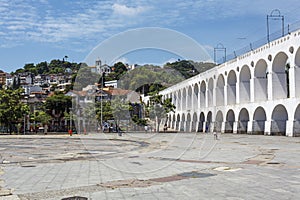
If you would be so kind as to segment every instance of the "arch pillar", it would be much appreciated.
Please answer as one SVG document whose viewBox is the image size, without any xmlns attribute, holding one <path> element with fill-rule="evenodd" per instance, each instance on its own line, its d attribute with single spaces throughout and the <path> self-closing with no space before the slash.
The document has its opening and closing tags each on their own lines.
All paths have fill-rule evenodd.
<svg viewBox="0 0 300 200">
<path fill-rule="evenodd" d="M 195 122 L 191 121 L 189 127 L 188 128 L 188 132 L 192 132 L 193 128 Z"/>
<path fill-rule="evenodd" d="M 249 120 L 247 124 L 247 134 L 252 134 L 253 126 L 253 121 L 251 120 Z"/>
<path fill-rule="evenodd" d="M 180 95 L 180 99 L 178 99 L 179 101 L 178 100 L 179 104 L 179 111 L 182 111 L 183 100 L 182 95 L 182 90 L 179 90 L 178 92 Z M 179 95 L 178 94 L 178 96 L 179 96 Z"/>
<path fill-rule="evenodd" d="M 250 84 L 250 102 L 254 102 L 254 95 L 255 97 L 254 92 L 255 94 L 254 90 L 255 86 L 254 85 L 254 75 L 251 75 Z"/>
<path fill-rule="evenodd" d="M 237 134 L 238 130 L 238 124 L 239 122 L 238 121 L 234 121 L 233 124 L 233 134 Z"/>
<path fill-rule="evenodd" d="M 181 121 L 176 121 L 175 126 L 176 124 L 175 129 L 176 131 L 180 131 L 180 129 Z"/>
<path fill-rule="evenodd" d="M 199 85 L 198 92 L 198 96 L 197 100 L 198 106 L 197 105 L 198 109 L 196 110 L 195 111 L 202 109 L 200 108 L 201 104 L 200 100 L 201 98 L 200 99 L 201 92 L 200 91 L 200 87 Z"/>
<path fill-rule="evenodd" d="M 218 84 L 214 84 L 215 88 L 214 86 L 212 93 L 214 94 L 212 94 L 213 98 L 213 104 L 211 105 L 216 106 L 216 92 L 217 88 L 216 85 Z"/>
<path fill-rule="evenodd" d="M 292 98 L 296 97 L 296 82 L 295 78 L 296 74 L 295 65 L 291 65 L 293 66 L 290 66 L 289 73 L 289 93 L 290 91 L 289 95 L 291 99 Z"/>
<path fill-rule="evenodd" d="M 202 125 L 202 132 L 205 133 L 206 131 L 206 124 L 209 122 L 204 121 Z"/>
<path fill-rule="evenodd" d="M 187 130 L 187 121 L 184 121 L 183 124 L 183 131 L 186 132 Z"/>
<path fill-rule="evenodd" d="M 239 99 L 240 93 L 239 86 L 240 88 L 240 83 L 241 82 L 237 81 L 236 86 L 236 104 L 239 104 L 240 102 L 240 97 Z"/>
<path fill-rule="evenodd" d="M 225 133 L 226 127 L 226 121 L 223 121 L 221 125 L 221 133 Z"/>
<path fill-rule="evenodd" d="M 286 123 L 286 136 L 293 137 L 294 136 L 293 129 L 294 121 L 290 120 L 287 120 Z"/>
<path fill-rule="evenodd" d="M 269 121 L 265 121 L 265 126 L 264 135 L 271 135 L 271 126 L 272 122 L 271 124 L 272 121 L 268 120 Z"/>
<path fill-rule="evenodd" d="M 267 75 L 267 98 L 268 100 L 272 100 L 273 99 L 273 95 L 271 94 L 273 94 L 273 90 L 272 86 L 273 88 L 272 79 L 272 72 L 269 71 Z"/>
<path fill-rule="evenodd" d="M 185 125 L 184 121 L 181 120 L 179 123 L 179 127 L 178 130 L 179 132 L 184 131 L 184 123 Z"/>
<path fill-rule="evenodd" d="M 227 98 L 228 100 L 227 92 L 228 84 L 227 83 L 227 79 L 225 79 L 224 92 L 224 104 L 226 107 L 227 103 Z"/>
<path fill-rule="evenodd" d="M 195 125 L 195 132 L 198 132 L 199 128 L 198 130 L 199 126 L 199 123 L 201 122 L 198 121 L 193 122 L 195 123 L 194 127 Z"/>
<path fill-rule="evenodd" d="M 208 129 L 208 132 L 213 132 L 214 130 L 214 128 L 215 122 L 210 122 Z M 208 122 L 207 121 L 207 123 L 208 123 Z"/>
<path fill-rule="evenodd" d="M 207 109 L 208 105 L 208 89 L 206 89 L 205 92 L 205 106 Z M 207 88 L 208 88 L 208 87 L 207 86 Z"/>
</svg>

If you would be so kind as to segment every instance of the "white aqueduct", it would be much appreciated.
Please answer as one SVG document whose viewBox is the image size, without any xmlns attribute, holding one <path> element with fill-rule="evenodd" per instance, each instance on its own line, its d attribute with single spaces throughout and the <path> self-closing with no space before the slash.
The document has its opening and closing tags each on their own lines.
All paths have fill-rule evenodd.
<svg viewBox="0 0 300 200">
<path fill-rule="evenodd" d="M 170 113 L 167 121 L 170 128 L 180 131 L 192 132 L 217 131 L 224 133 L 238 133 L 293 136 L 300 136 L 300 30 L 298 30 L 247 53 L 205 72 L 170 87 L 162 91 L 163 98 L 171 98 L 176 108 L 175 113 Z"/>
</svg>

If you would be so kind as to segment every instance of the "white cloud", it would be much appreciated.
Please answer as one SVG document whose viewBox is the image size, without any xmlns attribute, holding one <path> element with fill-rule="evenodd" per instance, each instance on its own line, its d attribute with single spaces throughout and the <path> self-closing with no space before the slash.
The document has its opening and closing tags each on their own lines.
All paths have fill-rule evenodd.
<svg viewBox="0 0 300 200">
<path fill-rule="evenodd" d="M 139 14 L 147 10 L 147 8 L 145 7 L 140 6 L 136 7 L 128 7 L 125 5 L 123 5 L 115 3 L 115 4 L 112 5 L 112 7 L 114 14 L 121 15 L 130 16 L 134 16 Z"/>
<path fill-rule="evenodd" d="M 181 26 L 190 21 L 199 19 L 203 20 L 212 19 L 223 19 L 229 16 L 234 17 L 256 13 L 266 13 L 265 10 L 273 10 L 262 1 L 255 1 L 251 4 L 241 1 L 238 2 L 230 0 L 212 0 L 184 1 L 180 0 L 152 1 L 140 0 L 142 1 L 121 0 L 116 3 L 111 0 L 92 1 L 74 0 L 70 3 L 63 2 L 55 5 L 52 1 L 43 0 L 35 1 L 18 0 L 14 1 L 0 0 L 0 43 L 4 46 L 18 45 L 27 41 L 46 42 L 52 43 L 63 47 L 75 49 L 79 47 L 93 45 L 115 34 L 130 28 L 134 28 L 143 26 L 174 27 Z M 297 0 L 289 0 L 287 5 L 282 5 L 281 10 L 283 14 Z M 274 0 L 273 6 L 279 5 L 282 1 Z M 134 20 L 128 19 L 128 17 L 134 17 Z"/>
</svg>

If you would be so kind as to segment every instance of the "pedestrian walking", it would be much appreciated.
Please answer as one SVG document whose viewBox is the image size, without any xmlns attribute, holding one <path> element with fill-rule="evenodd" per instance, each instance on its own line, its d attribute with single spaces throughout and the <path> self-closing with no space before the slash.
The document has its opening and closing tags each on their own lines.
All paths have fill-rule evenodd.
<svg viewBox="0 0 300 200">
<path fill-rule="evenodd" d="M 117 125 L 116 126 L 116 130 L 119 136 L 122 136 L 122 132 L 121 128 Z"/>
<path fill-rule="evenodd" d="M 48 126 L 49 125 L 45 124 L 44 129 L 44 134 L 47 135 L 48 131 Z"/>
<path fill-rule="evenodd" d="M 164 124 L 164 126 L 163 131 L 166 132 L 167 130 L 167 124 Z"/>
<path fill-rule="evenodd" d="M 217 132 L 213 132 L 214 138 L 216 140 L 218 140 L 218 137 Z"/>
</svg>

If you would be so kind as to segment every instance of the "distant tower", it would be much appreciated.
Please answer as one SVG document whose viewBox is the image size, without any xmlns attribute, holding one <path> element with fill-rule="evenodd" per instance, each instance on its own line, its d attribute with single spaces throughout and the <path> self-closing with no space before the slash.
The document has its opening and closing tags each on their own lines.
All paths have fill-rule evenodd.
<svg viewBox="0 0 300 200">
<path fill-rule="evenodd" d="M 95 61 L 95 65 L 97 73 L 100 74 L 101 74 L 101 60 L 99 59 Z"/>
</svg>

